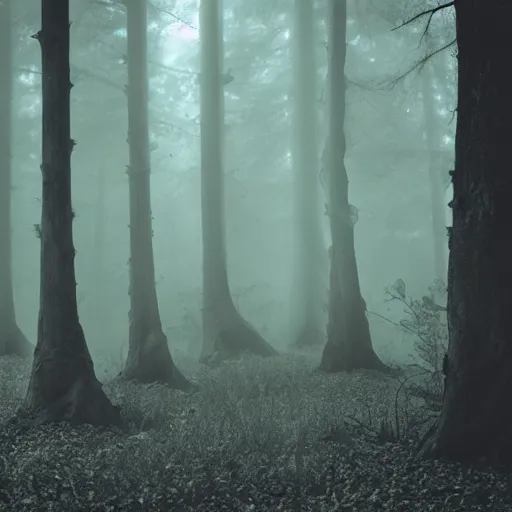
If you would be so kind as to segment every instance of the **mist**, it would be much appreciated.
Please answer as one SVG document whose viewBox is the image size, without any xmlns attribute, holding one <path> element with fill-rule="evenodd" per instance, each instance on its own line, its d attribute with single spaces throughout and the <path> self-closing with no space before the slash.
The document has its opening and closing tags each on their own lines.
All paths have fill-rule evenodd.
<svg viewBox="0 0 512 512">
<path fill-rule="evenodd" d="M 455 84 L 455 61 L 449 50 L 434 57 L 432 63 L 394 82 L 424 56 L 425 48 L 419 45 L 420 28 L 415 26 L 392 32 L 393 24 L 377 12 L 362 13 L 349 8 L 347 28 L 347 66 L 346 163 L 350 184 L 350 202 L 358 209 L 355 240 L 361 288 L 368 309 L 399 322 L 402 309 L 385 303 L 385 288 L 402 278 L 411 297 L 423 295 L 435 278 L 431 196 L 429 178 L 430 153 L 427 138 L 421 76 L 427 73 L 437 126 L 435 153 L 440 155 L 437 166 L 447 174 L 453 163 Z M 224 65 L 235 77 L 224 89 L 225 107 L 224 177 L 226 250 L 232 295 L 240 311 L 279 351 L 289 347 L 293 330 L 291 303 L 296 260 L 294 188 L 297 178 L 292 169 L 293 72 L 291 39 L 293 14 L 287 3 L 278 3 L 261 15 L 239 1 L 224 2 Z M 78 142 L 72 157 L 74 224 L 79 314 L 91 350 L 118 354 L 126 349 L 129 272 L 127 108 L 123 90 L 127 82 L 126 37 L 122 15 L 113 7 L 72 3 L 71 55 L 72 101 L 72 137 Z M 151 151 L 151 196 L 157 292 L 163 325 L 172 348 L 196 356 L 201 347 L 201 256 L 198 11 L 195 2 L 177 2 L 171 14 L 164 4 L 149 8 L 149 112 Z M 36 338 L 39 278 L 39 242 L 32 227 L 39 222 L 41 194 L 39 162 L 41 133 L 40 58 L 38 46 L 25 36 L 37 32 L 39 13 L 36 4 L 18 12 L 13 134 L 13 249 L 16 307 L 19 324 L 30 340 Z M 318 150 L 326 135 L 325 115 L 327 60 L 327 30 L 320 14 L 326 9 L 318 2 L 315 39 L 317 75 Z M 406 360 L 412 347 L 395 328 L 376 316 L 368 315 L 375 349 L 388 360 Z M 325 259 L 330 242 L 324 181 L 319 167 L 316 174 Z M 434 38 L 441 40 L 451 28 L 439 23 L 433 27 Z M 327 272 L 323 284 L 327 301 Z M 443 205 L 450 196 L 446 185 Z"/>
<path fill-rule="evenodd" d="M 355 0 L 89 0 L 0 1 L 0 506 L 9 510 L 260 511 L 511 510 L 509 481 L 512 418 L 506 401 L 512 392 L 512 350 L 509 326 L 512 245 L 507 235 L 510 194 L 508 126 L 512 111 L 506 63 L 512 7 L 499 1 L 438 3 Z"/>
</svg>

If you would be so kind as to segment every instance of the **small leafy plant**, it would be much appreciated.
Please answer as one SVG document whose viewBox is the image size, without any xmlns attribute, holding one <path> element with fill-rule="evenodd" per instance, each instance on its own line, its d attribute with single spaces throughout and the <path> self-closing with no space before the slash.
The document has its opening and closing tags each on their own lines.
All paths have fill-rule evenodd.
<svg viewBox="0 0 512 512">
<path fill-rule="evenodd" d="M 441 409 L 444 386 L 443 361 L 448 346 L 448 334 L 445 303 L 446 297 L 446 285 L 440 281 L 436 281 L 428 288 L 428 294 L 419 299 L 415 299 L 407 295 L 405 282 L 399 278 L 394 284 L 385 290 L 388 301 L 397 301 L 403 305 L 404 316 L 398 323 L 384 317 L 380 317 L 399 327 L 414 336 L 415 363 L 397 378 L 399 383 L 396 393 L 393 413 L 387 418 L 382 419 L 380 424 L 374 426 L 370 420 L 366 426 L 372 430 L 377 439 L 387 442 L 396 442 L 419 437 L 426 425 L 436 418 Z"/>
</svg>

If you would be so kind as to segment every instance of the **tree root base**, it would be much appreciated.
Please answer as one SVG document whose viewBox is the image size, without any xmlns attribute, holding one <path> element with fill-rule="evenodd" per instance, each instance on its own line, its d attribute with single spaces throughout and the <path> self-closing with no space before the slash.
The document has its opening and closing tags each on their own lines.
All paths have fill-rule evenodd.
<svg viewBox="0 0 512 512">
<path fill-rule="evenodd" d="M 325 345 L 319 369 L 327 373 L 331 373 L 350 372 L 358 370 L 370 370 L 391 375 L 397 372 L 382 362 L 372 349 L 369 353 L 358 352 L 356 347 L 353 353 L 349 353 L 349 347 L 338 346 L 329 340 Z"/>
<path fill-rule="evenodd" d="M 144 343 L 131 343 L 126 365 L 124 369 L 119 376 L 122 379 L 133 380 L 144 384 L 151 383 L 160 383 L 168 386 L 174 389 L 185 391 L 193 391 L 198 387 L 188 380 L 175 365 L 170 354 L 166 338 L 163 333 L 149 335 Z"/>
<path fill-rule="evenodd" d="M 246 321 L 237 314 L 236 318 L 226 326 L 217 330 L 214 343 L 214 349 L 212 353 L 201 355 L 200 362 L 204 364 L 214 366 L 223 361 L 230 360 L 237 360 L 245 354 L 249 354 L 264 357 L 270 357 L 278 355 L 280 353 L 262 337 L 251 324 Z"/>
<path fill-rule="evenodd" d="M 90 378 L 78 378 L 72 385 L 66 394 L 44 406 L 40 405 L 39 394 L 35 388 L 40 384 L 31 380 L 26 399 L 19 412 L 19 416 L 36 424 L 59 422 L 68 422 L 74 424 L 88 424 L 96 426 L 121 426 L 122 422 L 119 407 L 112 404 L 103 391 L 101 385 L 96 377 Z"/>
</svg>

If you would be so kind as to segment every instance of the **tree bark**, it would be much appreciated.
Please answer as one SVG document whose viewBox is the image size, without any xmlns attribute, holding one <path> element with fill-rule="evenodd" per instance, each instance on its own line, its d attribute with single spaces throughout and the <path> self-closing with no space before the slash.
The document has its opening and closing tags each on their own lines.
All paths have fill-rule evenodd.
<svg viewBox="0 0 512 512">
<path fill-rule="evenodd" d="M 331 256 L 327 342 L 324 349 L 320 366 L 324 371 L 333 372 L 347 371 L 364 368 L 368 369 L 383 370 L 387 368 L 381 361 L 373 350 L 365 303 L 361 295 L 355 251 L 354 238 L 354 224 L 348 198 L 349 183 L 344 161 L 346 146 L 344 129 L 345 115 L 345 78 L 344 71 L 346 56 L 346 23 L 347 19 L 346 0 L 330 0 L 330 31 L 328 44 L 329 50 L 329 96 L 330 108 L 328 145 L 329 179 L 329 210 L 332 241 Z"/>
<path fill-rule="evenodd" d="M 168 346 L 167 339 L 162 328 L 156 291 L 154 260 L 152 240 L 152 221 L 150 191 L 150 161 L 148 115 L 147 33 L 147 0 L 126 0 L 127 26 L 128 105 L 129 183 L 130 233 L 130 278 L 129 349 L 126 364 L 123 373 L 123 377 L 144 382 L 161 382 L 180 389 L 188 389 L 192 386 L 174 364 Z"/>
<path fill-rule="evenodd" d="M 33 348 L 17 325 L 15 313 L 12 267 L 11 207 L 12 173 L 11 148 L 12 142 L 12 107 L 13 97 L 12 82 L 13 78 L 12 63 L 12 31 L 11 0 L 4 0 L 0 5 L 0 355 L 14 355 L 27 356 L 32 353 Z"/>
<path fill-rule="evenodd" d="M 445 193 L 442 176 L 443 169 L 439 153 L 441 143 L 440 136 L 439 116 L 436 112 L 433 95 L 433 80 L 432 63 L 427 61 L 421 75 L 427 149 L 429 153 L 429 159 L 428 168 L 431 200 L 434 270 L 436 279 L 446 282 L 447 266 L 446 258 L 447 240 L 444 197 Z"/>
<path fill-rule="evenodd" d="M 512 307 L 512 238 L 510 234 L 510 203 L 512 195 L 512 175 L 510 171 L 510 128 L 512 116 L 512 101 L 508 61 L 512 4 L 501 0 L 477 1 L 455 0 L 458 53 L 458 103 L 455 150 L 455 169 L 452 177 L 453 189 L 453 226 L 449 242 L 450 248 L 448 280 L 448 314 L 449 342 L 445 388 L 442 412 L 436 428 L 422 450 L 424 454 L 460 460 L 475 460 L 484 458 L 492 462 L 512 463 L 512 409 L 508 402 L 512 392 L 512 340 L 510 318 Z"/>
<path fill-rule="evenodd" d="M 33 365 L 26 397 L 21 411 L 34 417 L 38 421 L 67 421 L 96 424 L 115 424 L 120 422 L 119 410 L 110 403 L 95 376 L 92 362 L 78 317 L 74 261 L 75 255 L 72 230 L 73 211 L 71 201 L 71 155 L 74 143 L 70 136 L 70 96 L 69 51 L 70 41 L 69 18 L 69 2 L 61 0 L 42 0 L 42 27 L 36 36 L 41 46 L 42 58 L 42 215 L 40 228 L 41 252 L 40 307 L 38 322 L 38 336 Z"/>
<path fill-rule="evenodd" d="M 321 325 L 322 296 L 321 263 L 320 254 L 323 248 L 319 211 L 318 191 L 318 154 L 316 126 L 316 83 L 314 21 L 313 0 L 295 0 L 295 34 L 293 38 L 294 100 L 295 119 L 293 125 L 294 130 L 293 149 L 293 165 L 296 175 L 296 190 L 295 194 L 297 221 L 296 273 L 294 297 L 292 301 L 296 304 L 294 323 L 298 324 L 298 332 L 295 338 L 295 346 L 310 346 L 322 343 L 325 337 Z"/>
<path fill-rule="evenodd" d="M 224 98 L 222 84 L 222 25 L 220 0 L 209 0 L 200 3 L 200 34 L 201 56 L 200 93 L 201 125 L 201 195 L 203 258 L 203 343 L 201 360 L 207 362 L 216 359 L 235 357 L 246 351 L 263 356 L 276 355 L 276 351 L 250 324 L 241 317 L 234 304 L 230 292 L 227 273 L 224 228 L 223 176 L 222 161 L 224 114 Z"/>
</svg>

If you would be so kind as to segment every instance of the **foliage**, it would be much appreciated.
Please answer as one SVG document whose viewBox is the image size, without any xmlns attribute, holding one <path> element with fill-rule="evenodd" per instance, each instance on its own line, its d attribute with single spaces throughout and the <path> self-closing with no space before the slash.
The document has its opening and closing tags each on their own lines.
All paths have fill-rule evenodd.
<svg viewBox="0 0 512 512">
<path fill-rule="evenodd" d="M 446 307 L 438 303 L 446 299 L 446 285 L 440 281 L 436 281 L 429 287 L 428 294 L 419 299 L 414 299 L 407 295 L 405 282 L 399 278 L 392 286 L 386 289 L 387 301 L 395 301 L 403 305 L 404 317 L 397 323 L 376 313 L 372 313 L 399 327 L 415 337 L 415 363 L 405 369 L 398 369 L 395 378 L 398 384 L 393 405 L 388 410 L 386 416 L 376 422 L 370 409 L 362 419 L 351 418 L 352 422 L 368 435 L 380 442 L 417 442 L 436 418 L 441 409 L 444 386 L 443 361 L 447 349 L 448 339 L 446 316 Z"/>
<path fill-rule="evenodd" d="M 428 413 L 436 413 L 440 411 L 444 387 L 443 361 L 448 345 L 448 335 L 446 315 L 446 307 L 438 303 L 446 301 L 446 285 L 440 281 L 436 281 L 429 287 L 428 294 L 419 299 L 414 299 L 407 295 L 405 283 L 402 279 L 398 279 L 393 286 L 386 289 L 387 301 L 396 301 L 403 305 L 404 316 L 397 325 L 415 337 L 415 363 L 409 367 L 413 372 L 405 376 L 408 383 L 404 384 L 404 393 L 413 398 L 421 399 Z"/>
<path fill-rule="evenodd" d="M 98 429 L 86 426 L 74 427 L 65 424 L 43 425 L 33 429 L 14 422 L 1 422 L 0 435 L 0 509 L 34 511 L 39 510 L 142 511 L 146 510 L 215 511 L 313 510 L 329 512 L 344 510 L 409 512 L 431 510 L 469 511 L 484 510 L 507 510 L 512 505 L 504 477 L 455 465 L 417 459 L 408 444 L 391 444 L 385 439 L 378 443 L 347 422 L 346 417 L 364 412 L 361 405 L 370 410 L 377 424 L 383 420 L 396 395 L 396 382 L 367 372 L 326 376 L 312 370 L 318 361 L 297 357 L 283 357 L 272 361 L 249 358 L 236 363 L 226 363 L 216 370 L 201 369 L 195 379 L 203 386 L 197 394 L 186 394 L 155 385 L 139 386 L 117 380 L 104 385 L 110 399 L 122 406 L 127 428 L 123 431 Z M 10 400 L 1 404 L 0 417 L 4 420 L 15 410 L 9 408 L 21 398 L 30 367 L 22 359 L 2 358 L 0 362 L 0 380 Z"/>
<path fill-rule="evenodd" d="M 398 323 L 402 328 L 416 337 L 415 346 L 416 352 L 419 358 L 419 367 L 439 377 L 442 375 L 442 361 L 447 349 L 448 337 L 446 317 L 446 307 L 437 302 L 446 299 L 446 285 L 440 281 L 436 281 L 428 288 L 428 294 L 419 299 L 414 299 L 406 295 L 405 283 L 399 278 L 392 287 L 386 289 L 387 301 L 397 301 L 404 306 L 404 318 Z"/>
</svg>

